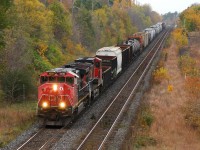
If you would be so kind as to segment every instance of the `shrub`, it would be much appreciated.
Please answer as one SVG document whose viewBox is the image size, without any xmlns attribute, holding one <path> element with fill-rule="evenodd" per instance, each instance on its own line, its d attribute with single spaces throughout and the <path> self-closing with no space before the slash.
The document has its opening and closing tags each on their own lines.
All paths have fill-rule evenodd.
<svg viewBox="0 0 200 150">
<path fill-rule="evenodd" d="M 188 55 L 184 55 L 180 57 L 179 60 L 179 66 L 181 70 L 182 74 L 187 75 L 196 75 L 194 74 L 198 75 L 198 69 L 194 66 L 196 66 L 196 62 L 193 58 Z"/>
<path fill-rule="evenodd" d="M 152 115 L 151 114 L 147 112 L 143 112 L 142 115 L 143 125 L 150 127 L 153 122 L 153 120 L 154 120 Z"/>
<path fill-rule="evenodd" d="M 134 146 L 136 148 L 140 148 L 146 146 L 152 146 L 150 145 L 154 146 L 158 143 L 157 142 L 154 138 L 146 136 L 141 136 L 136 138 L 136 142 Z"/>
<path fill-rule="evenodd" d="M 12 103 L 17 100 L 21 98 L 22 98 L 23 95 L 28 95 L 29 92 L 32 91 L 33 87 L 32 82 L 33 84 L 31 77 L 32 79 L 31 73 L 30 75 L 28 71 L 10 71 L 12 70 L 5 72 L 3 76 L 2 77 L 2 82 L 1 80 L 2 85 L 2 89 L 6 99 L 7 100 Z"/>
<path fill-rule="evenodd" d="M 153 74 L 153 78 L 155 82 L 159 83 L 163 80 L 169 80 L 168 70 L 166 68 L 162 67 L 160 68 L 159 68 L 155 70 L 154 70 Z"/>
<path fill-rule="evenodd" d="M 184 30 L 180 28 L 178 28 L 174 30 L 172 34 L 173 38 L 176 43 L 179 49 L 180 48 L 185 46 L 189 43 L 188 42 L 187 36 Z"/>
</svg>

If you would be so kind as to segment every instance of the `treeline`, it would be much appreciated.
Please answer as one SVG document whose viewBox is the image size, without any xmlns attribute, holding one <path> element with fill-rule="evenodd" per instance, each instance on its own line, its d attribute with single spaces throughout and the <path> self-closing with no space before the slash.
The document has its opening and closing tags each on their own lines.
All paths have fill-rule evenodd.
<svg viewBox="0 0 200 150">
<path fill-rule="evenodd" d="M 180 18 L 182 26 L 183 27 L 187 29 L 187 31 L 191 32 L 192 31 L 200 31 L 200 4 L 195 4 L 189 7 L 180 14 Z"/>
<path fill-rule="evenodd" d="M 161 18 L 157 13 L 152 11 L 150 5 L 138 6 L 134 5 L 130 0 L 113 0 L 107 1 L 87 0 L 76 0 L 74 4 L 66 0 L 59 1 L 55 0 L 1 0 L 0 3 L 0 57 L 0 99 L 8 100 L 8 101 L 13 102 L 31 95 L 36 95 L 36 91 L 38 80 L 38 76 L 41 72 L 54 67 L 58 67 L 66 63 L 71 61 L 77 57 L 92 55 L 99 47 L 113 45 L 121 41 L 131 34 L 139 30 L 141 30 L 161 20 Z"/>
</svg>

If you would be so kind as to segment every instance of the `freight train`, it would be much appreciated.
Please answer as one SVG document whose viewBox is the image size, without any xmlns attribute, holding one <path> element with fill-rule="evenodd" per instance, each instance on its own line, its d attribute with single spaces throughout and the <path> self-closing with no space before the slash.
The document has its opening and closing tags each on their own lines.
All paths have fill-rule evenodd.
<svg viewBox="0 0 200 150">
<path fill-rule="evenodd" d="M 117 77 L 120 73 L 124 71 L 130 63 L 134 61 L 134 60 L 153 40 L 161 31 L 165 29 L 165 23 L 161 22 L 148 28 L 141 32 L 136 33 L 128 37 L 128 39 L 120 44 L 115 45 L 117 46 L 104 47 L 96 51 L 96 56 L 92 57 L 86 57 L 77 59 L 72 63 L 66 64 L 58 68 L 55 68 L 40 74 L 40 84 L 38 88 L 38 94 L 37 115 L 40 121 L 41 122 L 46 125 L 64 125 L 66 122 L 66 120 L 73 120 L 82 110 L 87 108 L 91 103 L 94 100 L 101 94 L 101 92 L 113 82 L 114 82 Z"/>
</svg>

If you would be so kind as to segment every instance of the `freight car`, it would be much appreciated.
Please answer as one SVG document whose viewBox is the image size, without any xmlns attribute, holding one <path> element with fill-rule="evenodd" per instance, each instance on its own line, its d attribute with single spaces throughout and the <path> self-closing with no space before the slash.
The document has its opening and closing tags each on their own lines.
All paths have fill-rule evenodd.
<svg viewBox="0 0 200 150">
<path fill-rule="evenodd" d="M 48 125 L 63 125 L 70 120 L 71 121 L 84 109 L 91 104 L 91 102 L 99 96 L 102 91 L 112 83 L 121 72 L 125 71 L 128 65 L 142 52 L 143 48 L 147 47 L 149 44 L 161 30 L 165 29 L 165 23 L 159 23 L 149 28 L 145 29 L 143 32 L 139 32 L 128 37 L 128 39 L 120 44 L 116 45 L 117 46 L 104 47 L 100 49 L 96 52 L 96 56 L 92 57 L 86 57 L 77 59 L 72 63 L 64 65 L 58 68 L 55 68 L 45 72 L 41 73 L 39 83 L 40 81 L 40 86 L 38 88 L 38 94 L 37 115 L 41 123 Z"/>
</svg>

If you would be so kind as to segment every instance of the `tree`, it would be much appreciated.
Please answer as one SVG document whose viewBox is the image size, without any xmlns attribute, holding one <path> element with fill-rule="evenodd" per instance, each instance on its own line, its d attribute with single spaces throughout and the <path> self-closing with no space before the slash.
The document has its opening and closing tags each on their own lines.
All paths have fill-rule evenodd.
<svg viewBox="0 0 200 150">
<path fill-rule="evenodd" d="M 7 11 L 11 5 L 12 4 L 12 0 L 1 0 L 0 3 L 0 22 L 1 20 L 0 25 L 0 50 L 3 46 L 4 44 L 3 40 L 4 42 L 3 38 L 3 34 L 2 30 L 4 30 L 6 28 L 9 23 L 7 16 Z"/>
<path fill-rule="evenodd" d="M 56 39 L 56 40 L 61 41 L 64 39 L 62 38 L 70 37 L 72 33 L 72 29 L 71 18 L 69 13 L 60 2 L 56 1 L 54 2 L 49 5 L 49 9 L 53 12 L 53 29 L 54 35 Z"/>
<path fill-rule="evenodd" d="M 200 29 L 200 4 L 198 5 L 193 5 L 185 10 L 180 14 L 180 19 L 183 27 L 184 27 L 189 31 L 199 31 Z"/>
</svg>

